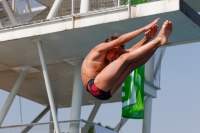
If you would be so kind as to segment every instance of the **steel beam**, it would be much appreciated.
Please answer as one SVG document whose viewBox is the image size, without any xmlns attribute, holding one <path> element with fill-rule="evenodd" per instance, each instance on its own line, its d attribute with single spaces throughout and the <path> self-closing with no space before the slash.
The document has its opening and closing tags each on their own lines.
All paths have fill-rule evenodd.
<svg viewBox="0 0 200 133">
<path fill-rule="evenodd" d="M 15 17 L 12 10 L 9 5 L 8 1 L 6 0 L 1 0 L 2 4 L 3 4 L 4 8 L 6 11 L 13 25 L 16 25 L 17 23 L 15 19 Z"/>
<path fill-rule="evenodd" d="M 19 89 L 22 83 L 23 82 L 26 75 L 28 71 L 29 70 L 25 67 L 22 67 L 21 70 L 20 74 L 11 91 L 2 109 L 0 113 L 0 126 L 1 126 L 4 120 L 11 105 L 15 97 L 16 96 Z"/>
<path fill-rule="evenodd" d="M 145 107 L 144 114 L 143 124 L 143 128 L 142 133 L 150 133 L 151 129 L 151 116 L 152 112 L 151 114 L 152 110 L 152 97 L 150 96 L 146 98 L 148 99 L 145 100 L 145 105 L 144 103 Z"/>
<path fill-rule="evenodd" d="M 51 19 L 55 17 L 61 5 L 63 0 L 55 0 L 55 1 L 46 19 Z"/>
<path fill-rule="evenodd" d="M 80 13 L 87 13 L 90 9 L 89 10 L 90 4 L 90 0 L 81 0 L 80 11 Z"/>
<path fill-rule="evenodd" d="M 144 104 L 145 107 L 144 112 L 143 127 L 142 133 L 150 133 L 151 122 L 151 118 L 152 102 L 152 98 L 153 97 L 149 96 L 145 99 Z M 145 76 L 146 80 L 152 84 L 154 83 L 154 55 L 153 55 L 146 64 L 145 67 Z"/>
<path fill-rule="evenodd" d="M 154 80 L 154 73 L 153 75 L 154 67 L 154 54 L 148 61 L 145 66 L 145 79 L 149 82 L 153 84 Z"/>
<path fill-rule="evenodd" d="M 17 0 L 12 0 L 12 9 L 15 13 L 17 11 L 16 6 L 17 8 Z"/>
<path fill-rule="evenodd" d="M 89 117 L 87 121 L 92 122 L 93 122 L 94 119 L 100 107 L 102 102 L 98 100 L 98 102 L 97 100 L 92 110 L 92 112 L 91 112 Z M 82 130 L 83 133 L 87 133 L 90 127 L 90 124 L 86 123 L 83 129 Z"/>
<path fill-rule="evenodd" d="M 166 47 L 163 47 L 161 53 L 161 55 L 160 55 L 157 63 L 154 71 L 154 78 L 156 76 L 159 69 L 161 65 L 162 59 L 166 50 Z"/>
<path fill-rule="evenodd" d="M 55 105 L 53 95 L 51 86 L 50 82 L 47 68 L 45 59 L 42 45 L 42 41 L 40 40 L 39 39 L 37 43 L 40 59 L 43 71 L 43 74 L 44 78 L 47 91 L 47 93 L 49 101 L 52 114 L 54 124 L 56 132 L 56 133 L 60 133 L 59 125 L 58 124 L 58 120 L 57 118 Z"/>
<path fill-rule="evenodd" d="M 47 106 L 35 119 L 30 123 L 36 123 L 50 110 L 50 106 Z M 23 133 L 27 133 L 33 126 L 28 126 L 21 132 Z"/>
<path fill-rule="evenodd" d="M 83 88 L 82 80 L 81 75 L 81 70 L 82 60 L 77 60 L 73 61 L 75 62 L 75 71 L 73 87 L 72 101 L 71 108 L 71 114 L 70 119 L 73 120 L 78 120 L 80 119 L 81 111 L 82 102 Z M 81 122 L 75 122 L 70 124 L 70 133 L 79 133 L 81 132 L 80 123 Z"/>
<path fill-rule="evenodd" d="M 72 0 L 72 1 L 71 14 L 72 15 L 74 15 L 75 11 L 75 0 Z"/>
<path fill-rule="evenodd" d="M 121 0 L 118 0 L 118 6 L 121 6 Z"/>
<path fill-rule="evenodd" d="M 52 124 L 50 124 L 49 129 L 49 133 L 54 133 L 54 125 Z M 50 115 L 49 113 L 50 116 L 49 115 L 50 118 L 49 117 L 50 121 L 53 121 L 53 119 L 51 111 L 50 110 Z M 58 113 L 58 109 L 56 105 L 56 116 Z"/>
</svg>

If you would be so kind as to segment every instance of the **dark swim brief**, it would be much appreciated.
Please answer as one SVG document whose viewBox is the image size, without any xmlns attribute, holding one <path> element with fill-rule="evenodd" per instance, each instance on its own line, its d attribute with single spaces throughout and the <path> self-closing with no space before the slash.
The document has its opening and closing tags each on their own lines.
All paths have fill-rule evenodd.
<svg viewBox="0 0 200 133">
<path fill-rule="evenodd" d="M 97 87 L 96 86 L 94 83 L 94 79 L 90 79 L 88 82 L 87 86 L 86 87 L 88 92 L 90 93 L 95 97 L 100 100 L 107 100 L 111 98 L 112 97 L 110 93 L 110 91 L 106 92 L 102 90 Z"/>
</svg>

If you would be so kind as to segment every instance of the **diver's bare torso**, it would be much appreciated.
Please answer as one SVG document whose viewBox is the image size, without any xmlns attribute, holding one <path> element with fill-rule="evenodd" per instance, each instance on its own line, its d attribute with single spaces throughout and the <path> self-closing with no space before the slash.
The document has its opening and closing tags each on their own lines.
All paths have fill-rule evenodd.
<svg viewBox="0 0 200 133">
<path fill-rule="evenodd" d="M 84 85 L 87 86 L 88 81 L 92 78 L 95 78 L 109 63 L 109 61 L 105 59 L 106 53 L 101 53 L 97 51 L 96 51 L 93 49 L 85 58 L 85 60 L 83 61 L 81 73 L 82 73 L 82 80 Z"/>
</svg>

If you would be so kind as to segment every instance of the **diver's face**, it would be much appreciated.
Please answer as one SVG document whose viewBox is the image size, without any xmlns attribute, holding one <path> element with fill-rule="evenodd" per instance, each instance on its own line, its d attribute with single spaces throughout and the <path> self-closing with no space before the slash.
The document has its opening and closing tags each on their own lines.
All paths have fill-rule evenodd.
<svg viewBox="0 0 200 133">
<path fill-rule="evenodd" d="M 109 62 L 112 62 L 118 58 L 121 54 L 123 50 L 121 47 L 116 47 L 112 49 L 111 49 L 108 51 L 107 52 L 106 57 Z"/>
</svg>

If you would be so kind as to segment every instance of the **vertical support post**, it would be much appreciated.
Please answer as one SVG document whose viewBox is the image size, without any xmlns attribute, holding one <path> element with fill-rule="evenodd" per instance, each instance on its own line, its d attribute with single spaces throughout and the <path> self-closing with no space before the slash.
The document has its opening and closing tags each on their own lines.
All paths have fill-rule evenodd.
<svg viewBox="0 0 200 133">
<path fill-rule="evenodd" d="M 146 64 L 145 67 L 146 68 L 145 73 L 145 78 L 148 82 L 153 83 L 154 81 L 154 55 L 153 55 Z"/>
<path fill-rule="evenodd" d="M 80 13 L 87 13 L 89 10 L 90 4 L 90 0 L 81 0 L 80 11 Z"/>
<path fill-rule="evenodd" d="M 128 15 L 130 20 L 131 16 L 131 3 L 130 2 L 132 1 L 128 0 Z"/>
<path fill-rule="evenodd" d="M 82 99 L 83 87 L 81 75 L 81 70 L 82 60 L 78 60 L 74 61 L 75 63 L 75 71 L 73 87 L 72 101 L 71 108 L 71 114 L 70 119 L 73 120 L 78 120 L 80 119 L 81 111 Z M 74 122 L 70 124 L 70 130 L 69 128 L 70 133 L 79 133 L 80 131 L 80 122 Z"/>
<path fill-rule="evenodd" d="M 55 0 L 55 1 L 46 19 L 51 19 L 55 17 L 58 11 L 58 9 L 59 9 L 61 4 L 63 0 Z"/>
<path fill-rule="evenodd" d="M 16 6 L 17 8 L 17 1 L 16 0 L 12 0 L 12 9 L 15 13 L 17 11 Z"/>
<path fill-rule="evenodd" d="M 75 0 L 72 0 L 72 1 L 71 14 L 72 15 L 74 15 L 75 11 L 74 12 L 75 6 Z"/>
<path fill-rule="evenodd" d="M 6 11 L 13 25 L 16 25 L 17 23 L 15 19 L 15 17 L 11 9 L 7 0 L 1 0 L 2 4 L 3 4 L 4 8 Z"/>
<path fill-rule="evenodd" d="M 145 108 L 144 113 L 143 128 L 142 133 L 150 133 L 151 129 L 151 119 L 152 105 L 152 97 L 151 96 L 147 97 L 147 99 L 145 101 Z"/>
<path fill-rule="evenodd" d="M 5 116 L 6 116 L 9 109 L 17 93 L 22 83 L 23 82 L 28 70 L 28 69 L 24 67 L 20 69 L 22 70 L 21 71 L 19 76 L 12 89 L 2 109 L 0 113 L 0 126 L 1 126 L 5 118 Z"/>
<path fill-rule="evenodd" d="M 96 101 L 96 102 L 90 115 L 87 121 L 88 121 L 92 122 L 94 119 L 100 107 L 102 102 L 100 101 Z M 87 133 L 90 127 L 90 125 L 86 123 L 83 129 L 81 130 L 85 133 Z"/>
<path fill-rule="evenodd" d="M 36 123 L 49 111 L 50 107 L 48 105 L 35 119 L 30 123 Z M 26 133 L 34 126 L 29 126 L 25 128 L 22 132 L 22 133 Z"/>
<path fill-rule="evenodd" d="M 55 125 L 51 124 L 49 126 L 49 133 L 54 133 L 54 126 Z M 53 121 L 53 119 L 51 111 L 50 110 L 49 117 L 49 121 Z"/>
<path fill-rule="evenodd" d="M 49 133 L 54 133 L 54 125 L 52 124 L 50 124 L 49 129 Z M 53 122 L 53 119 L 51 111 L 50 112 L 49 117 L 51 122 L 52 120 Z M 56 106 L 56 116 L 58 111 L 57 109 L 58 109 Z"/>
<path fill-rule="evenodd" d="M 34 16 L 34 15 L 31 9 L 31 4 L 30 6 L 29 0 L 26 0 L 26 10 L 28 10 L 32 16 L 33 18 Z"/>
<path fill-rule="evenodd" d="M 50 107 L 52 114 L 53 119 L 56 132 L 56 133 L 60 133 L 59 125 L 58 124 L 58 118 L 57 120 L 55 105 L 53 96 L 52 92 L 52 88 L 51 87 L 48 73 L 46 65 L 46 63 L 43 51 L 42 43 L 39 39 L 37 43 L 37 44 L 40 58 L 43 71 L 43 74 L 44 78 L 47 91 L 48 97 L 49 99 Z"/>
<path fill-rule="evenodd" d="M 142 133 L 150 133 L 151 125 L 151 119 L 152 103 L 152 97 L 150 96 L 148 96 L 145 101 L 144 104 L 145 107 L 144 112 L 143 126 L 143 130 Z M 145 72 L 145 76 L 146 80 L 153 84 L 154 80 L 154 55 L 153 55 L 146 64 L 145 68 L 146 68 Z"/>
<path fill-rule="evenodd" d="M 165 52 L 166 51 L 166 47 L 162 48 L 160 57 L 159 58 L 154 71 L 154 78 L 156 76 L 161 65 L 161 62 Z"/>
<path fill-rule="evenodd" d="M 118 6 L 122 5 L 121 4 L 121 0 L 118 0 Z"/>
</svg>

